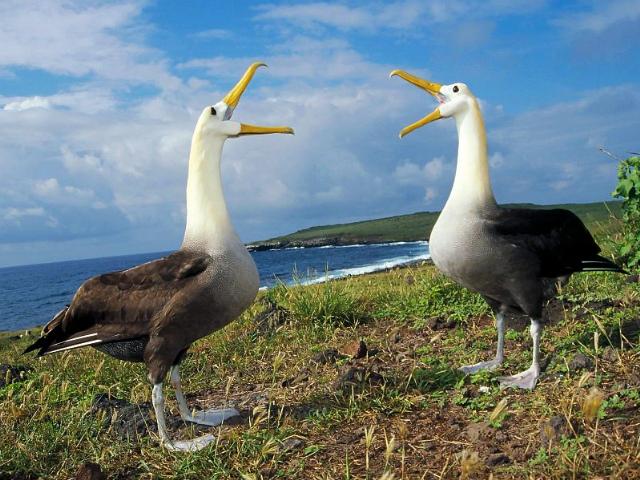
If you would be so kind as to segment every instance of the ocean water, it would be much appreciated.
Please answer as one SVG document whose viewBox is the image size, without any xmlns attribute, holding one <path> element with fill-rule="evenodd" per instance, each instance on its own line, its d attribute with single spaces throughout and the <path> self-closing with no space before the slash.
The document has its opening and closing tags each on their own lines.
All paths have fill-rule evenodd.
<svg viewBox="0 0 640 480">
<path fill-rule="evenodd" d="M 167 252 L 152 253 L 13 267 L 0 268 L 0 331 L 9 331 L 41 325 L 50 320 L 53 315 L 70 302 L 77 288 L 87 279 L 98 274 L 121 270 L 164 256 Z M 330 279 L 373 272 L 419 260 L 429 258 L 427 242 L 399 242 L 383 244 L 305 248 L 296 248 L 251 252 L 259 271 L 261 288 L 268 288 L 280 282 L 287 284 L 300 283 L 304 284 L 315 283 Z"/>
</svg>

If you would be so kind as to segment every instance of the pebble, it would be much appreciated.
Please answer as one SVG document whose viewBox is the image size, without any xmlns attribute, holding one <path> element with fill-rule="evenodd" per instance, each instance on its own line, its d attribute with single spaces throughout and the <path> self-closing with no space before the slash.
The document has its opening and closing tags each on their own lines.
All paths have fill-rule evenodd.
<svg viewBox="0 0 640 480">
<path fill-rule="evenodd" d="M 575 371 L 585 369 L 589 369 L 593 367 L 593 362 L 591 358 L 579 352 L 575 354 L 569 363 L 569 367 L 571 371 Z"/>
<path fill-rule="evenodd" d="M 106 476 L 101 470 L 100 465 L 90 462 L 88 462 L 81 465 L 78 470 L 73 480 L 106 480 Z"/>
</svg>

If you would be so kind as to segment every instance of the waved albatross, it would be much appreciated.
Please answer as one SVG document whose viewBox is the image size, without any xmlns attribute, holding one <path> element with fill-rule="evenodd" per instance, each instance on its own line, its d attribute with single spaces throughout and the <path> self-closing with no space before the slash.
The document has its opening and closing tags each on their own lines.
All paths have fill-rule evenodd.
<svg viewBox="0 0 640 480">
<path fill-rule="evenodd" d="M 180 386 L 179 364 L 192 342 L 226 326 L 252 303 L 258 291 L 259 279 L 254 261 L 237 235 L 231 222 L 224 198 L 219 163 L 226 138 L 250 134 L 293 133 L 290 127 L 261 127 L 230 121 L 233 111 L 257 69 L 265 64 L 253 63 L 235 86 L 218 104 L 205 108 L 199 116 L 192 138 L 189 160 L 187 188 L 187 218 L 184 239 L 180 249 L 166 257 L 126 270 L 97 276 L 85 282 L 77 291 L 70 305 L 57 314 L 44 328 L 42 337 L 24 351 L 38 350 L 39 356 L 89 345 L 118 359 L 144 362 L 148 370 L 148 377 L 153 386 L 152 397 L 161 442 L 171 450 L 198 450 L 215 439 L 210 435 L 186 441 L 172 441 L 167 434 L 164 411 L 163 382 L 168 372 L 175 391 L 181 417 L 187 421 L 213 426 L 238 413 L 234 409 L 214 410 L 191 413 Z"/>
<path fill-rule="evenodd" d="M 607 271 L 624 272 L 619 266 L 598 255 L 600 249 L 580 219 L 572 212 L 562 209 L 540 210 L 505 208 L 497 205 L 490 182 L 485 129 L 478 101 L 464 83 L 441 85 L 424 80 L 400 70 L 393 70 L 391 76 L 396 75 L 424 90 L 438 99 L 440 105 L 430 114 L 400 131 L 400 138 L 434 120 L 451 117 L 455 118 L 459 139 L 456 173 L 450 195 L 430 235 L 429 242 L 431 256 L 438 269 L 460 284 L 481 294 L 496 314 L 498 337 L 496 357 L 492 360 L 462 367 L 462 372 L 471 373 L 484 369 L 494 369 L 504 361 L 504 314 L 510 310 L 528 315 L 531 321 L 530 332 L 533 342 L 533 359 L 531 367 L 516 375 L 498 378 L 503 387 L 534 388 L 540 373 L 539 346 L 542 327 L 542 314 L 544 303 L 556 293 L 558 283 L 566 282 L 572 273 L 583 271 Z"/>
</svg>

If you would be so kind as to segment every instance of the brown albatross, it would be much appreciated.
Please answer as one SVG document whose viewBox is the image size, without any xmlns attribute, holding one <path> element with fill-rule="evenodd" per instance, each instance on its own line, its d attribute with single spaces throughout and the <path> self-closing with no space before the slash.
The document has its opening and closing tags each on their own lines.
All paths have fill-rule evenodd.
<svg viewBox="0 0 640 480">
<path fill-rule="evenodd" d="M 43 336 L 24 351 L 38 350 L 38 356 L 87 346 L 91 346 L 118 359 L 144 362 L 148 370 L 148 377 L 153 386 L 152 397 L 161 442 L 172 450 L 198 450 L 214 440 L 210 435 L 186 441 L 172 441 L 167 434 L 164 410 L 163 382 L 168 372 L 175 391 L 181 417 L 187 421 L 209 425 L 217 425 L 237 413 L 234 409 L 214 410 L 191 413 L 180 386 L 179 364 L 192 342 L 222 328 L 234 319 L 253 302 L 259 286 L 258 272 L 252 258 L 234 230 L 226 206 L 220 174 L 220 163 L 223 146 L 227 138 L 250 134 L 293 133 L 290 127 L 260 127 L 230 121 L 233 111 L 257 69 L 265 64 L 253 63 L 235 87 L 217 104 L 205 108 L 198 118 L 191 144 L 187 190 L 187 220 L 183 243 L 179 250 L 165 257 L 127 270 L 100 275 L 85 282 L 77 291 L 70 305 L 57 314 L 44 328 Z"/>
<path fill-rule="evenodd" d="M 533 342 L 533 360 L 530 368 L 516 375 L 498 378 L 502 386 L 534 389 L 540 373 L 539 346 L 542 329 L 543 304 L 556 293 L 558 283 L 566 282 L 572 273 L 584 271 L 605 271 L 624 272 L 619 266 L 599 255 L 600 249 L 580 219 L 570 211 L 562 209 L 537 210 L 500 207 L 496 202 L 490 183 L 485 129 L 478 101 L 464 83 L 441 85 L 424 80 L 400 70 L 393 70 L 391 76 L 396 75 L 424 90 L 438 99 L 440 105 L 430 114 L 400 131 L 400 138 L 416 129 L 438 119 L 451 117 L 455 118 L 459 139 L 456 173 L 451 193 L 430 235 L 429 242 L 431 256 L 438 269 L 460 284 L 481 294 L 495 313 L 498 334 L 497 353 L 493 360 L 462 367 L 462 372 L 471 373 L 484 369 L 494 369 L 504 361 L 504 313 L 514 311 L 528 315 L 531 320 L 530 332 Z"/>
</svg>

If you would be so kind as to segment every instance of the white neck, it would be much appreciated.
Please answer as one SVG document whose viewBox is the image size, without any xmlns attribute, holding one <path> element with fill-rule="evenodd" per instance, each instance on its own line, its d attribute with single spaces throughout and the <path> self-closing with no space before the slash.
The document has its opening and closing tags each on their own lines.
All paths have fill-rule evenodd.
<svg viewBox="0 0 640 480">
<path fill-rule="evenodd" d="M 497 206 L 492 190 L 489 174 L 486 134 L 482 117 L 479 107 L 474 100 L 467 110 L 455 116 L 459 140 L 456 172 L 452 190 L 444 208 L 468 211 Z"/>
<path fill-rule="evenodd" d="M 225 138 L 221 136 L 208 136 L 200 135 L 197 128 L 193 135 L 189 161 L 189 167 L 186 196 L 187 200 L 187 222 L 182 246 L 191 248 L 209 250 L 231 240 L 240 242 L 231 222 L 227 209 L 221 180 L 220 161 Z"/>
</svg>

